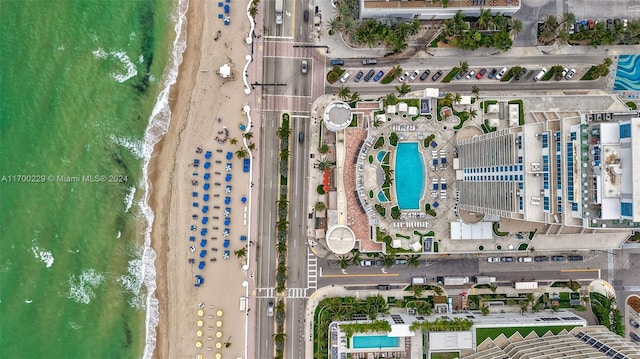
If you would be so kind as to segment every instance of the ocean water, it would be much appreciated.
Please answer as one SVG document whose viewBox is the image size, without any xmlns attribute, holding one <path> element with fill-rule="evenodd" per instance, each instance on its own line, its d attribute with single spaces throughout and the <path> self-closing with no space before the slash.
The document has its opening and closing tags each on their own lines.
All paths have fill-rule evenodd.
<svg viewBox="0 0 640 359">
<path fill-rule="evenodd" d="M 146 205 L 146 169 L 152 146 L 165 131 L 168 123 L 168 85 L 174 81 L 183 46 L 176 39 L 186 2 L 163 0 L 50 0 L 46 1 L 0 0 L 0 186 L 0 358 L 147 358 L 154 345 L 154 326 L 157 315 L 156 302 L 152 294 L 155 288 L 154 253 L 149 248 L 149 222 L 154 216 Z"/>
</svg>

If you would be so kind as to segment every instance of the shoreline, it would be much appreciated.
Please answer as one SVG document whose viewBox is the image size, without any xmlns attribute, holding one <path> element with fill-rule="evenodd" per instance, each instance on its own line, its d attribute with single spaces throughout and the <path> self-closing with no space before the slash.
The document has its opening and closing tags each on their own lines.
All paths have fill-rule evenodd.
<svg viewBox="0 0 640 359">
<path fill-rule="evenodd" d="M 168 268 L 167 268 L 169 245 L 166 240 L 169 233 L 168 225 L 170 208 L 170 200 L 173 187 L 172 180 L 175 171 L 177 152 L 180 141 L 180 134 L 186 125 L 187 116 L 178 116 L 173 114 L 188 114 L 188 101 L 182 100 L 181 94 L 189 94 L 188 89 L 194 87 L 196 63 L 200 57 L 200 49 L 198 45 L 198 37 L 193 35 L 201 33 L 203 25 L 203 13 L 202 4 L 198 1 L 192 1 L 187 3 L 188 8 L 185 14 L 186 23 L 184 27 L 186 42 L 182 62 L 179 66 L 176 82 L 171 87 L 169 94 L 169 108 L 171 112 L 171 118 L 166 132 L 154 147 L 149 163 L 148 180 L 151 185 L 149 196 L 149 204 L 155 215 L 151 233 L 151 246 L 156 253 L 156 296 L 159 316 L 156 328 L 156 345 L 151 358 L 168 358 L 169 348 L 169 327 L 171 323 L 167 306 L 170 285 L 167 280 Z M 163 164 L 170 164 L 170 168 L 163 169 Z"/>
</svg>

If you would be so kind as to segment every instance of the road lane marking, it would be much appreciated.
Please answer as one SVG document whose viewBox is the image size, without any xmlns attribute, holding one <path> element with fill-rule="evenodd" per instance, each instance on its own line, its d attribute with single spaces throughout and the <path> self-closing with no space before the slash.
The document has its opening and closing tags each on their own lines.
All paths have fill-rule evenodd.
<svg viewBox="0 0 640 359">
<path fill-rule="evenodd" d="M 331 278 L 350 277 L 397 277 L 401 275 L 397 273 L 388 274 L 390 273 L 387 274 L 329 274 L 321 275 L 321 277 L 326 278 Z"/>
<path fill-rule="evenodd" d="M 563 269 L 559 272 L 597 272 L 601 270 L 597 268 L 592 269 L 590 268 L 584 268 L 582 269 Z"/>
</svg>

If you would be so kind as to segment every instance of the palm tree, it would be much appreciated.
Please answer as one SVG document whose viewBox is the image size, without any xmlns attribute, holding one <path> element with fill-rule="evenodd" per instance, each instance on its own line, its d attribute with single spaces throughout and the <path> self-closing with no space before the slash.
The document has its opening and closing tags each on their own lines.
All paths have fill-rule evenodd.
<svg viewBox="0 0 640 359">
<path fill-rule="evenodd" d="M 244 148 L 241 148 L 235 152 L 236 156 L 240 159 L 247 157 L 248 153 Z"/>
<path fill-rule="evenodd" d="M 403 70 L 401 66 L 399 65 L 395 65 L 397 66 L 392 67 L 387 74 L 387 76 L 391 77 L 393 80 L 401 75 Z"/>
<path fill-rule="evenodd" d="M 231 138 L 230 140 L 230 144 L 232 145 L 236 145 L 238 141 L 236 138 Z"/>
<path fill-rule="evenodd" d="M 249 131 L 250 132 L 245 132 L 243 133 L 243 137 L 248 140 L 249 140 L 253 137 L 253 133 Z"/>
<path fill-rule="evenodd" d="M 401 97 L 411 92 L 411 88 L 408 84 L 404 83 L 403 83 L 399 86 L 395 86 L 396 91 L 399 93 L 400 97 Z"/>
<path fill-rule="evenodd" d="M 451 93 L 446 93 L 443 99 L 442 100 L 442 104 L 446 106 L 451 106 L 453 102 L 454 98 L 453 94 Z"/>
<path fill-rule="evenodd" d="M 509 29 L 509 33 L 512 38 L 514 38 L 522 32 L 523 28 L 523 23 L 520 19 L 514 18 L 513 17 L 509 19 L 508 25 Z"/>
<path fill-rule="evenodd" d="M 325 169 L 330 168 L 333 164 L 330 160 L 325 157 L 322 157 L 320 160 L 316 161 L 316 165 L 317 167 L 320 171 L 324 171 Z"/>
<path fill-rule="evenodd" d="M 490 9 L 482 9 L 481 7 L 481 12 L 477 21 L 478 28 L 481 29 L 486 29 L 490 22 L 492 18 L 492 14 Z"/>
<path fill-rule="evenodd" d="M 465 72 L 468 70 L 469 66 L 467 61 L 460 61 L 459 67 L 460 69 L 460 71 Z"/>
<path fill-rule="evenodd" d="M 288 227 L 288 221 L 278 221 L 276 225 L 276 229 L 279 231 L 286 231 Z"/>
<path fill-rule="evenodd" d="M 420 264 L 420 256 L 418 255 L 413 255 L 409 257 L 407 261 L 407 266 L 414 267 L 418 267 Z"/>
<path fill-rule="evenodd" d="M 349 102 L 357 102 L 362 100 L 361 96 L 360 96 L 359 92 L 356 91 L 351 94 L 351 98 Z"/>
<path fill-rule="evenodd" d="M 382 266 L 386 268 L 390 268 L 394 263 L 394 259 L 393 256 L 389 255 L 383 255 L 382 260 Z M 392 180 L 388 181 L 391 182 L 391 181 Z"/>
<path fill-rule="evenodd" d="M 247 145 L 248 150 L 252 151 L 255 150 L 255 143 L 251 142 Z"/>
<path fill-rule="evenodd" d="M 314 207 L 316 211 L 324 211 L 326 208 L 326 206 L 324 202 L 320 201 L 316 203 Z"/>
<path fill-rule="evenodd" d="M 287 245 L 286 242 L 278 242 L 277 244 L 276 242 L 275 248 L 277 252 L 285 253 L 287 249 Z"/>
<path fill-rule="evenodd" d="M 562 14 L 561 19 L 561 26 L 562 24 L 565 29 L 568 29 L 570 25 L 574 23 L 576 20 L 576 15 L 570 12 L 566 12 Z"/>
<path fill-rule="evenodd" d="M 385 100 L 386 105 L 394 105 L 398 103 L 398 100 L 395 94 L 391 93 L 386 96 L 384 102 Z"/>
<path fill-rule="evenodd" d="M 339 262 L 341 269 L 347 269 L 352 262 L 351 263 L 351 258 L 346 256 L 341 256 Z"/>
<path fill-rule="evenodd" d="M 349 98 L 351 94 L 351 89 L 348 87 L 343 86 L 338 93 L 338 97 L 343 100 L 345 100 Z"/>
<path fill-rule="evenodd" d="M 421 297 L 424 292 L 425 288 L 421 285 L 411 285 L 409 289 L 409 290 L 413 292 L 414 296 L 414 297 L 418 298 Z"/>
<path fill-rule="evenodd" d="M 327 24 L 327 30 L 329 35 L 334 35 L 336 31 L 340 31 L 342 26 L 342 23 L 337 19 L 339 18 L 335 17 L 331 19 L 330 19 Z"/>
<path fill-rule="evenodd" d="M 469 117 L 472 121 L 473 120 L 477 117 L 477 111 L 476 109 L 473 109 L 469 110 Z"/>
<path fill-rule="evenodd" d="M 230 348 L 232 345 L 231 341 L 230 343 L 231 335 L 224 343 L 225 348 Z"/>
<path fill-rule="evenodd" d="M 550 68 L 549 72 L 551 72 L 554 76 L 558 74 L 561 74 L 564 68 L 562 65 L 555 65 Z"/>
<path fill-rule="evenodd" d="M 522 71 L 522 67 L 518 65 L 516 66 L 515 66 L 510 70 L 511 72 L 511 74 L 519 76 L 520 75 Z"/>
<path fill-rule="evenodd" d="M 282 139 L 289 136 L 291 132 L 291 129 L 287 127 L 288 128 L 283 127 L 279 127 L 277 131 L 277 133 L 278 137 Z"/>
<path fill-rule="evenodd" d="M 234 253 L 238 259 L 242 259 L 242 258 L 246 257 L 247 252 L 246 247 L 244 247 L 238 250 L 234 251 Z"/>
<path fill-rule="evenodd" d="M 358 250 L 352 250 L 352 255 L 351 260 L 353 265 L 357 265 L 361 262 L 361 258 L 360 253 Z"/>
<path fill-rule="evenodd" d="M 254 18 L 255 18 L 256 14 L 257 16 L 258 11 L 257 7 L 254 5 L 252 5 L 249 10 L 249 15 Z"/>
<path fill-rule="evenodd" d="M 289 150 L 283 149 L 285 150 L 281 150 L 279 156 L 281 160 L 288 160 L 290 154 Z"/>
<path fill-rule="evenodd" d="M 458 104 L 461 103 L 462 99 L 460 93 L 456 93 L 454 97 L 453 101 Z"/>
<path fill-rule="evenodd" d="M 480 90 L 478 86 L 474 85 L 473 85 L 471 89 L 471 93 L 475 96 L 476 99 L 478 99 Z"/>
</svg>

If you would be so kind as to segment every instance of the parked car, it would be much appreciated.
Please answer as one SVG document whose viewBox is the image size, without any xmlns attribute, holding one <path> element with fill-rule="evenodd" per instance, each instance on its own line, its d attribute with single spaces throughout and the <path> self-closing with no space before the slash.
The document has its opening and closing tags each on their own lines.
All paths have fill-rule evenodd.
<svg viewBox="0 0 640 359">
<path fill-rule="evenodd" d="M 520 73 L 519 74 L 515 74 L 515 80 L 517 81 L 523 76 L 526 74 L 527 70 L 526 68 L 522 68 Z"/>
<path fill-rule="evenodd" d="M 590 18 L 587 22 L 588 28 L 589 30 L 593 30 L 595 25 L 594 21 L 591 19 Z"/>
<path fill-rule="evenodd" d="M 405 71 L 398 79 L 399 82 L 404 82 L 409 75 L 409 73 Z"/>
<path fill-rule="evenodd" d="M 407 264 L 408 260 L 407 262 L 407 259 L 395 259 L 394 263 L 397 264 Z"/>
<path fill-rule="evenodd" d="M 460 72 L 459 70 L 455 77 L 459 80 L 465 75 L 466 71 L 464 71 L 460 70 Z"/>
<path fill-rule="evenodd" d="M 572 255 L 567 257 L 568 261 L 583 261 L 584 259 L 584 257 L 579 255 Z"/>
<path fill-rule="evenodd" d="M 369 70 L 367 74 L 364 77 L 364 81 L 367 82 L 374 76 L 375 72 L 375 70 L 371 69 L 373 70 Z"/>
<path fill-rule="evenodd" d="M 575 26 L 573 23 L 569 25 L 569 29 L 568 30 L 569 34 L 574 34 L 575 32 Z"/>
<path fill-rule="evenodd" d="M 411 82 L 412 81 L 415 80 L 418 76 L 420 74 L 418 70 L 414 70 L 414 71 L 409 78 Z"/>
<path fill-rule="evenodd" d="M 497 73 L 497 69 L 495 68 L 493 68 L 489 74 L 488 77 L 488 79 L 493 79 L 496 75 Z"/>
<path fill-rule="evenodd" d="M 630 319 L 629 322 L 629 324 L 633 327 L 637 329 L 640 328 L 640 324 L 634 320 L 632 319 Z"/>
<path fill-rule="evenodd" d="M 301 72 L 304 74 L 306 74 L 308 69 L 308 65 L 307 60 L 302 60 L 301 65 Z"/>
<path fill-rule="evenodd" d="M 420 79 L 422 81 L 423 81 L 428 78 L 429 74 L 430 74 L 430 70 L 426 69 L 428 70 L 426 70 L 421 74 Z"/>
<path fill-rule="evenodd" d="M 482 78 L 486 73 L 487 72 L 486 68 L 482 68 L 477 74 L 476 77 L 478 80 Z"/>
<path fill-rule="evenodd" d="M 514 262 L 514 258 L 512 257 L 502 257 L 501 260 L 501 262 Z"/>
<path fill-rule="evenodd" d="M 303 143 L 304 141 L 305 136 L 304 132 L 300 131 L 302 132 L 299 132 L 298 139 L 300 143 Z"/>
<path fill-rule="evenodd" d="M 568 68 L 565 67 L 562 72 L 562 73 L 557 75 L 555 79 L 556 81 L 560 81 L 562 78 L 566 76 L 568 72 Z"/>
<path fill-rule="evenodd" d="M 340 80 L 341 83 L 345 83 L 349 78 L 350 77 L 350 73 L 349 72 L 345 72 L 340 79 Z"/>
<path fill-rule="evenodd" d="M 375 82 L 379 81 L 382 76 L 384 75 L 384 70 L 383 72 L 382 70 L 378 72 L 373 79 L 374 83 Z"/>
<path fill-rule="evenodd" d="M 606 28 L 607 30 L 611 30 L 613 27 L 613 20 L 611 19 L 607 19 L 606 22 Z"/>
<path fill-rule="evenodd" d="M 306 22 L 308 22 L 309 18 L 309 12 L 308 10 L 304 10 L 303 15 L 303 20 Z"/>
<path fill-rule="evenodd" d="M 631 339 L 632 339 L 637 342 L 640 342 L 640 336 L 633 332 L 631 332 L 630 335 Z"/>
<path fill-rule="evenodd" d="M 519 257 L 518 260 L 518 262 L 528 263 L 532 262 L 532 258 L 530 257 Z"/>
<path fill-rule="evenodd" d="M 487 258 L 487 260 L 489 263 L 495 263 L 500 262 L 500 258 L 498 257 L 491 257 Z"/>
<path fill-rule="evenodd" d="M 534 261 L 537 262 L 544 262 L 549 260 L 550 259 L 546 256 L 536 256 L 535 258 L 534 256 Z"/>
<path fill-rule="evenodd" d="M 389 285 L 378 285 L 377 288 L 379 290 L 390 290 L 391 288 L 391 286 Z"/>
<path fill-rule="evenodd" d="M 363 71 L 359 71 L 354 78 L 354 82 L 359 82 L 360 80 L 364 75 Z"/>
<path fill-rule="evenodd" d="M 441 70 L 438 70 L 432 77 L 432 81 L 435 81 L 439 79 L 443 73 Z"/>
<path fill-rule="evenodd" d="M 623 26 L 626 28 L 628 25 L 628 21 L 627 19 L 623 19 L 622 22 Z"/>
<path fill-rule="evenodd" d="M 362 65 L 370 65 L 377 64 L 377 59 L 370 58 L 368 59 L 363 59 L 362 61 Z"/>
<path fill-rule="evenodd" d="M 534 81 L 538 81 L 542 79 L 545 74 L 547 73 L 548 69 L 544 67 L 542 69 L 538 71 L 538 73 L 533 77 Z"/>
<path fill-rule="evenodd" d="M 472 71 L 469 71 L 465 77 L 466 79 L 470 79 L 475 75 L 475 71 L 474 70 L 470 70 Z"/>
<path fill-rule="evenodd" d="M 552 261 L 565 261 L 567 257 L 559 255 L 561 256 L 553 256 L 551 257 Z"/>
<path fill-rule="evenodd" d="M 331 66 L 340 66 L 344 65 L 344 60 L 342 59 L 332 59 L 330 63 Z"/>
<path fill-rule="evenodd" d="M 372 260 L 363 260 L 360 262 L 360 266 L 366 267 L 370 266 L 374 266 L 375 264 L 376 263 Z"/>
<path fill-rule="evenodd" d="M 505 75 L 509 68 L 505 67 L 504 68 L 500 70 L 500 71 L 495 77 L 496 80 L 501 80 L 504 75 Z"/>
<path fill-rule="evenodd" d="M 573 69 L 570 69 L 565 78 L 568 80 L 569 80 L 576 74 L 576 70 L 572 68 Z"/>
</svg>

